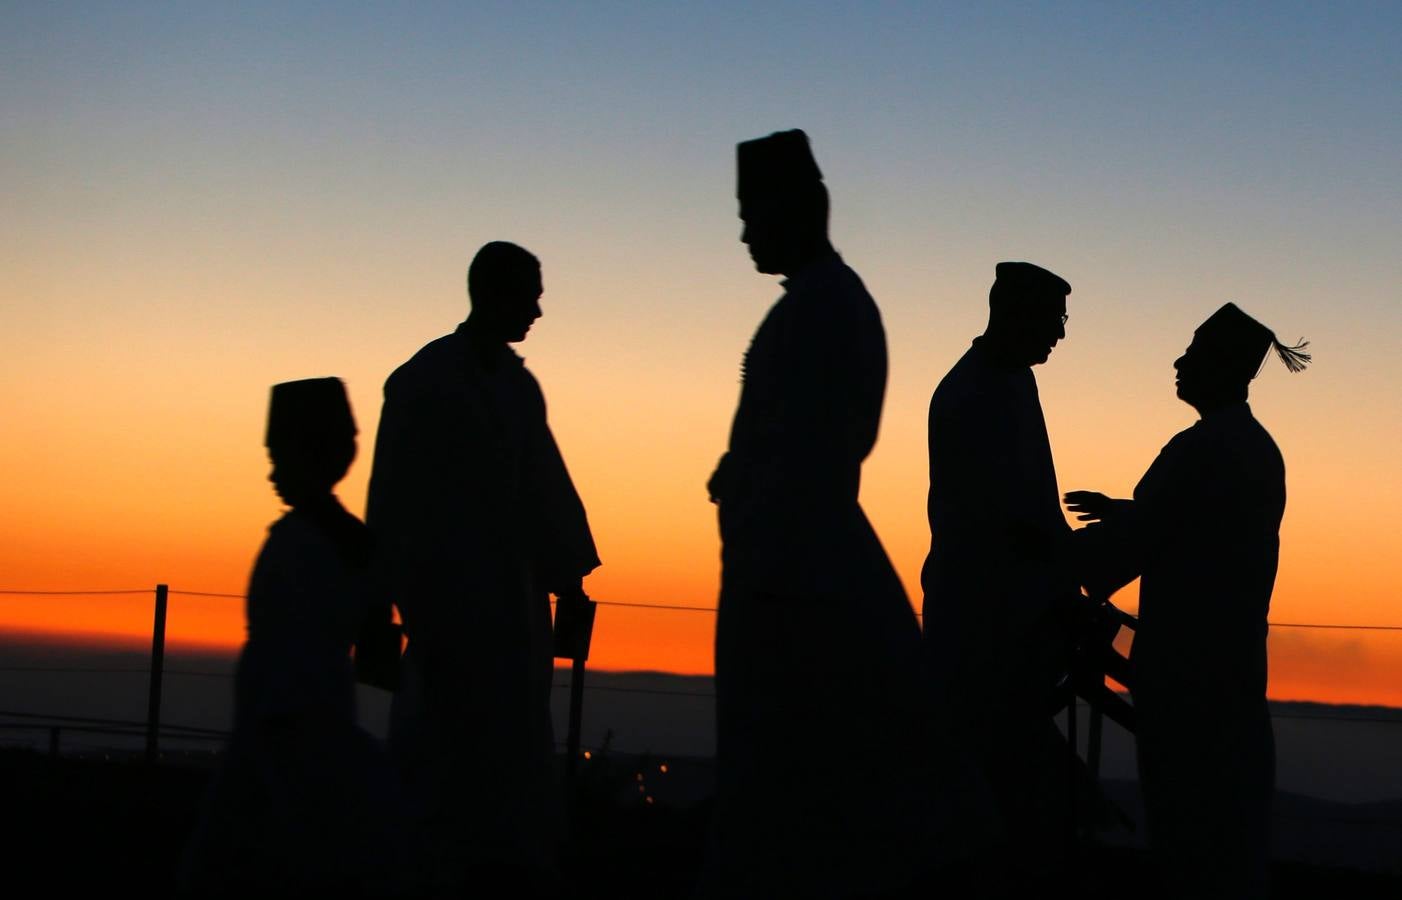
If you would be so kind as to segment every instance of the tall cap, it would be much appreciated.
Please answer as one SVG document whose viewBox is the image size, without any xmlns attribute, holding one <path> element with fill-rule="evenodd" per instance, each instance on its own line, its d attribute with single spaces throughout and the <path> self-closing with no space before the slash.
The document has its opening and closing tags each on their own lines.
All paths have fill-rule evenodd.
<svg viewBox="0 0 1402 900">
<path fill-rule="evenodd" d="M 760 199 L 783 198 L 821 183 L 823 176 L 813 156 L 807 135 L 800 128 L 774 133 L 764 137 L 742 142 L 737 145 L 737 197 L 742 201 Z"/>
<path fill-rule="evenodd" d="M 339 378 L 325 377 L 274 384 L 271 391 L 265 446 L 270 448 L 300 445 L 315 445 L 353 439 L 358 432 L 343 383 Z"/>
<path fill-rule="evenodd" d="M 1016 261 L 1005 261 L 997 264 L 995 270 L 995 287 L 999 289 L 1009 289 L 1063 297 L 1072 292 L 1070 284 L 1052 272 L 1032 263 Z"/>
<path fill-rule="evenodd" d="M 1228 302 L 1211 315 L 1195 330 L 1195 339 L 1229 365 L 1253 372 L 1258 370 L 1269 349 L 1273 348 L 1291 373 L 1302 371 L 1311 360 L 1311 355 L 1305 351 L 1309 343 L 1302 340 L 1292 347 L 1282 344 L 1271 330 L 1247 314 L 1233 303 Z"/>
</svg>

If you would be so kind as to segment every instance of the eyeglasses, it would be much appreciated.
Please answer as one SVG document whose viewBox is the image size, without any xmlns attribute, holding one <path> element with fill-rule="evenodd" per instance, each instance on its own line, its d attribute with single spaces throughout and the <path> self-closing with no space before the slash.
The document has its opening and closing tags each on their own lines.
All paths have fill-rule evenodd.
<svg viewBox="0 0 1402 900">
<path fill-rule="evenodd" d="M 1069 319 L 1069 314 L 1061 314 L 1059 317 L 1060 325 L 1065 326 Z"/>
</svg>

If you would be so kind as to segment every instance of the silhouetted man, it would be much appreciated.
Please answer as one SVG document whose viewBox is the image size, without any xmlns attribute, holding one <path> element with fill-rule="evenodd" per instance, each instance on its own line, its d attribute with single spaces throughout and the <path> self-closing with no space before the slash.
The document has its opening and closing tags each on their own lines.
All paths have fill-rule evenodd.
<svg viewBox="0 0 1402 900">
<path fill-rule="evenodd" d="M 471 314 L 453 333 L 429 343 L 388 378 L 368 499 L 368 521 L 384 549 L 385 565 L 409 640 L 402 686 L 396 695 L 389 740 L 419 814 L 418 840 L 429 876 L 440 887 L 459 888 L 487 868 L 515 870 L 519 891 L 540 890 L 552 879 L 558 806 L 552 771 L 553 747 L 549 710 L 552 669 L 550 595 L 582 597 L 581 578 L 600 565 L 586 516 L 549 428 L 541 388 L 508 344 L 522 341 L 540 313 L 542 285 L 539 261 L 518 245 L 495 241 L 480 249 L 468 271 Z"/>
<path fill-rule="evenodd" d="M 804 133 L 795 129 L 738 145 L 738 194 L 744 241 L 760 273 L 784 275 L 785 295 L 769 310 L 745 357 L 742 389 L 728 448 L 708 486 L 719 507 L 723 570 L 716 643 L 719 797 L 703 894 L 728 897 L 839 896 L 874 892 L 909 880 L 924 839 L 919 819 L 929 802 L 921 787 L 918 625 L 897 576 L 857 502 L 861 465 L 876 440 L 886 379 L 886 340 L 877 307 L 856 273 L 843 262 L 827 239 L 828 196 Z"/>
<path fill-rule="evenodd" d="M 366 527 L 340 504 L 333 491 L 355 457 L 357 431 L 342 382 L 335 377 L 280 383 L 272 388 L 266 437 L 272 468 L 269 479 L 289 510 L 271 526 L 252 573 L 246 597 L 247 637 L 236 672 L 233 734 L 182 871 L 182 890 L 192 896 L 241 896 L 273 889 L 296 897 L 338 893 L 360 896 L 389 896 L 405 886 L 400 799 L 388 758 L 375 740 L 357 726 L 350 649 L 376 600 L 370 575 L 372 542 Z"/>
<path fill-rule="evenodd" d="M 1068 492 L 1067 504 L 1083 521 L 1100 522 L 1076 534 L 1093 566 L 1087 577 L 1096 591 L 1105 594 L 1141 574 L 1140 617 L 1130 656 L 1139 768 L 1151 844 L 1163 863 L 1170 897 L 1264 897 L 1269 864 L 1269 816 L 1274 787 L 1274 744 L 1265 693 L 1267 614 L 1278 562 L 1279 528 L 1285 505 L 1284 464 L 1278 448 L 1247 405 L 1248 386 L 1272 346 L 1293 372 L 1309 362 L 1304 346 L 1283 347 L 1269 330 L 1228 302 L 1199 327 L 1185 353 L 1176 362 L 1177 396 L 1199 412 L 1200 421 L 1172 438 L 1136 486 L 1133 501 L 1115 500 L 1094 492 Z"/>
<path fill-rule="evenodd" d="M 1057 602 L 1079 589 L 1061 560 L 1071 532 L 1061 511 L 1050 445 L 1031 367 L 1045 362 L 1065 333 L 1067 282 L 1049 271 L 1023 261 L 997 264 L 987 328 L 936 387 L 929 409 L 929 517 L 932 545 L 922 571 L 925 643 L 934 699 L 966 742 L 993 793 L 1015 856 L 1040 869 L 1048 852 L 1064 846 L 1057 833 L 1065 827 L 1065 748 L 1051 718 L 1051 695 L 1060 664 Z"/>
</svg>

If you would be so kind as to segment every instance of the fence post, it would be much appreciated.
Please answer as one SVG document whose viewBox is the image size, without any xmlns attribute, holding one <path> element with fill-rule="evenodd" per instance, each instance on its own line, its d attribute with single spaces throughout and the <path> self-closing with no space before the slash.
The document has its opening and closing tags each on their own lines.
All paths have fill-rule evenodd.
<svg viewBox="0 0 1402 900">
<path fill-rule="evenodd" d="M 156 591 L 149 683 L 147 729 L 145 754 L 147 763 L 155 763 L 158 758 L 158 733 L 159 729 L 164 649 L 168 596 L 168 584 L 157 584 Z"/>
<path fill-rule="evenodd" d="M 576 772 L 580 753 L 586 660 L 576 658 L 572 663 L 568 732 L 567 736 L 568 774 L 572 779 Z"/>
</svg>

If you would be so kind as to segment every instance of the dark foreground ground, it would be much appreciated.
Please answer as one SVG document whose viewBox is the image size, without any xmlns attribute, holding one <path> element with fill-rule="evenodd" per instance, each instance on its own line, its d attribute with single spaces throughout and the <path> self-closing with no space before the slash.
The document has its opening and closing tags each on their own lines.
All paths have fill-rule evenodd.
<svg viewBox="0 0 1402 900">
<path fill-rule="evenodd" d="M 130 760 L 52 758 L 27 750 L 0 750 L 0 890 L 9 897 L 164 897 L 172 894 L 171 874 L 198 815 L 200 801 L 211 776 L 210 766 L 169 761 L 151 768 Z M 596 761 L 584 771 L 576 802 L 575 833 L 565 872 L 571 898 L 690 898 L 703 853 L 708 805 L 704 802 L 683 805 L 641 802 L 635 786 L 637 759 Z M 1035 892 L 1088 899 L 1148 896 L 1155 879 L 1142 850 L 1084 845 L 1069 880 Z M 1402 898 L 1402 876 L 1284 862 L 1276 867 L 1277 898 Z M 934 881 L 908 896 L 917 897 L 966 896 L 968 891 Z"/>
</svg>

